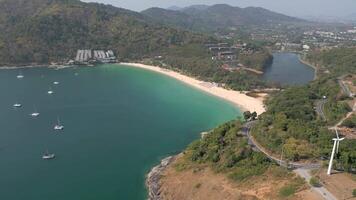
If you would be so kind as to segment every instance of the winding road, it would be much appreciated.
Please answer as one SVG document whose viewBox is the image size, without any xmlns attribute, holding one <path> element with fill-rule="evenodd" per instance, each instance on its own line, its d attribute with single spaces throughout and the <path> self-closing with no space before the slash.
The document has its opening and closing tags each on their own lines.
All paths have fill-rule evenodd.
<svg viewBox="0 0 356 200">
<path fill-rule="evenodd" d="M 288 162 L 288 163 L 272 155 L 268 152 L 261 146 L 260 146 L 250 134 L 250 130 L 252 127 L 257 121 L 252 121 L 245 123 L 242 130 L 243 134 L 247 136 L 249 141 L 248 141 L 250 145 L 254 147 L 254 149 L 263 153 L 271 160 L 275 162 L 280 166 L 294 168 L 294 172 L 306 180 L 306 181 L 310 186 L 309 182 L 312 176 L 310 175 L 309 171 L 312 169 L 317 169 L 321 167 L 322 166 L 318 163 L 304 163 Z M 319 187 L 315 187 L 311 186 L 311 189 L 317 193 L 318 193 L 326 200 L 337 200 L 337 198 L 332 194 L 324 187 L 323 186 Z"/>
<path fill-rule="evenodd" d="M 249 144 L 256 148 L 254 149 L 265 154 L 270 160 L 274 161 L 280 165 L 285 167 L 294 168 L 312 169 L 316 169 L 321 167 L 322 166 L 318 163 L 303 163 L 291 162 L 287 162 L 279 158 L 278 158 L 271 154 L 267 151 L 259 144 L 255 141 L 255 139 L 251 136 L 250 131 L 251 127 L 258 121 L 252 121 L 245 123 L 245 124 L 242 130 L 243 134 L 247 136 L 249 141 Z"/>
<path fill-rule="evenodd" d="M 327 101 L 326 99 L 324 99 L 316 101 L 316 111 L 319 117 L 320 116 L 325 122 L 326 120 L 326 116 L 324 112 L 324 108 L 325 104 Z"/>
</svg>

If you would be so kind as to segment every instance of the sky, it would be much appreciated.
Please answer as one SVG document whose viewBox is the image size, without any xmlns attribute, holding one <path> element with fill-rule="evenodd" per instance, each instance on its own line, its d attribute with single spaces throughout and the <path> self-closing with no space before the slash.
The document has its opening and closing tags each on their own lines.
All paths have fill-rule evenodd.
<svg viewBox="0 0 356 200">
<path fill-rule="evenodd" d="M 208 5 L 224 3 L 239 7 L 256 6 L 262 7 L 285 14 L 293 16 L 303 17 L 308 16 L 326 16 L 343 17 L 347 16 L 351 14 L 356 14 L 356 0 L 81 0 L 87 2 L 98 2 L 112 5 L 136 11 L 141 11 L 150 7 L 157 7 L 166 8 L 172 6 L 178 6 L 182 7 L 197 4 L 204 4 Z"/>
</svg>

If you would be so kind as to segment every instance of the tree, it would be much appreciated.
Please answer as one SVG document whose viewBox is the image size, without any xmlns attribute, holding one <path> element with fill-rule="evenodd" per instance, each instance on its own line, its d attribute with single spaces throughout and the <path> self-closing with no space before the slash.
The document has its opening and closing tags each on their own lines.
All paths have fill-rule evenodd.
<svg viewBox="0 0 356 200">
<path fill-rule="evenodd" d="M 353 197 L 356 197 L 356 189 L 353 189 L 353 193 L 352 191 Z"/>
<path fill-rule="evenodd" d="M 251 119 L 254 120 L 257 118 L 257 113 L 255 112 L 254 111 L 251 115 Z"/>
<path fill-rule="evenodd" d="M 243 113 L 244 118 L 247 122 L 250 118 L 251 120 L 252 115 L 250 111 L 247 111 Z"/>
</svg>

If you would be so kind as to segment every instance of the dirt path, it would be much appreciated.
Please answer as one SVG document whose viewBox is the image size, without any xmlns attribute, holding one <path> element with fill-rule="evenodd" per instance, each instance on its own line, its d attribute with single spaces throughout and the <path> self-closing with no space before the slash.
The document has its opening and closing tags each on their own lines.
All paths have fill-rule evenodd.
<svg viewBox="0 0 356 200">
<path fill-rule="evenodd" d="M 311 185 L 312 190 L 313 190 L 318 193 L 326 200 L 337 200 L 337 198 L 324 187 L 323 186 L 319 187 L 312 187 Z M 305 179 L 308 184 L 312 176 L 310 175 L 309 170 L 301 168 L 294 170 L 298 175 Z"/>
</svg>

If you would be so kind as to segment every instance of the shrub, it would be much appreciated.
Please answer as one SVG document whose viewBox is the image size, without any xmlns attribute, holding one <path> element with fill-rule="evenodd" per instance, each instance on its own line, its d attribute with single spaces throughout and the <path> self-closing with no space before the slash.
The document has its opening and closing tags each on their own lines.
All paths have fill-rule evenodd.
<svg viewBox="0 0 356 200">
<path fill-rule="evenodd" d="M 320 187 L 321 185 L 319 179 L 315 177 L 312 177 L 309 182 L 311 186 L 312 185 L 314 187 Z"/>
<path fill-rule="evenodd" d="M 295 194 L 296 190 L 296 188 L 292 185 L 289 185 L 282 187 L 279 192 L 279 195 L 282 197 L 288 197 Z"/>
</svg>

